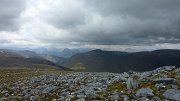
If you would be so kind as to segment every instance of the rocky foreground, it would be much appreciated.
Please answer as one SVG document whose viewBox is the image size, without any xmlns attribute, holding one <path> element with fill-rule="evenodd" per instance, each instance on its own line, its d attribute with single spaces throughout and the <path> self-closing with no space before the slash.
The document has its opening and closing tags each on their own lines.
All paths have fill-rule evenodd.
<svg viewBox="0 0 180 101">
<path fill-rule="evenodd" d="M 0 86 L 0 101 L 14 101 L 12 100 L 19 101 L 23 100 L 32 101 L 94 101 L 135 101 L 180 101 L 180 68 L 176 68 L 173 66 L 164 66 L 166 67 L 161 67 L 155 70 L 146 72 L 138 73 L 140 72 L 108 73 L 84 72 L 62 72 L 64 73 L 56 72 L 51 72 L 35 76 L 29 76 L 7 84 L 4 81 Z M 22 74 L 27 76 L 28 74 Z"/>
</svg>

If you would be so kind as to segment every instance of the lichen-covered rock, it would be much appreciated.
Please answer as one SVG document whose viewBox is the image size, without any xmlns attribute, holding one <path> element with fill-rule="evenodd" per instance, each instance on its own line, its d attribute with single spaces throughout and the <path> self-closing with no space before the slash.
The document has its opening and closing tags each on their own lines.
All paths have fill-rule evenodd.
<svg viewBox="0 0 180 101">
<path fill-rule="evenodd" d="M 168 99 L 177 100 L 175 101 L 180 101 L 180 90 L 174 89 L 170 89 L 166 90 L 163 94 L 164 97 Z"/>
<path fill-rule="evenodd" d="M 138 84 L 138 81 L 133 79 L 132 77 L 129 77 L 127 81 L 126 82 L 127 88 L 129 89 L 133 89 L 137 88 Z"/>
<path fill-rule="evenodd" d="M 145 97 L 154 96 L 153 92 L 154 91 L 149 88 L 142 88 L 140 89 L 136 92 L 136 96 L 139 97 Z"/>
</svg>

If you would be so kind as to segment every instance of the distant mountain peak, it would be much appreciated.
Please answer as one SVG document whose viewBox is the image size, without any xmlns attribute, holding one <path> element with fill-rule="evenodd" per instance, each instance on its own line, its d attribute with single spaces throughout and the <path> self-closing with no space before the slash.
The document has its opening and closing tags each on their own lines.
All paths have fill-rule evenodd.
<svg viewBox="0 0 180 101">
<path fill-rule="evenodd" d="M 103 51 L 100 49 L 96 49 L 93 51 Z"/>
<path fill-rule="evenodd" d="M 91 51 L 89 52 L 104 52 L 100 49 L 96 49 Z"/>
<path fill-rule="evenodd" d="M 64 48 L 62 52 L 65 52 L 70 51 L 72 50 L 68 48 Z"/>
</svg>

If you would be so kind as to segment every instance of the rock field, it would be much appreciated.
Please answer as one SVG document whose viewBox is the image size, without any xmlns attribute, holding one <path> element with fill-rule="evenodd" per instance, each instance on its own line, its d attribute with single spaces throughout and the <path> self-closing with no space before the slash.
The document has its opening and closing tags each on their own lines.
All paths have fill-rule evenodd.
<svg viewBox="0 0 180 101">
<path fill-rule="evenodd" d="M 51 72 L 35 76 L 30 76 L 15 80 L 15 81 L 8 84 L 5 82 L 1 82 L 0 87 L 0 101 L 58 101 L 180 101 L 180 68 L 176 68 L 173 66 L 165 66 L 156 69 L 152 71 L 142 72 L 143 73 L 137 72 L 111 73 L 107 73 L 103 72 L 102 73 L 94 72 Z M 22 74 L 27 76 L 28 74 Z"/>
</svg>

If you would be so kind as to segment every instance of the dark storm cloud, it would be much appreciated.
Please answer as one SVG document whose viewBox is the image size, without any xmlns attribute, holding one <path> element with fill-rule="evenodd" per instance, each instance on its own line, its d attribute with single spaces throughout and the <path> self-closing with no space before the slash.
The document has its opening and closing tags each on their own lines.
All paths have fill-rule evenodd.
<svg viewBox="0 0 180 101">
<path fill-rule="evenodd" d="M 164 43 L 179 43 L 180 41 L 180 26 L 180 5 L 179 7 L 180 1 L 178 0 L 172 0 L 174 1 L 166 0 L 148 0 L 150 1 L 144 0 L 112 0 L 114 1 L 106 0 L 92 0 L 86 2 L 87 6 L 92 9 L 100 15 L 104 20 L 97 26 L 96 30 L 89 28 L 89 32 L 85 32 L 84 38 L 88 38 L 87 40 L 91 42 L 95 44 L 143 44 Z M 115 23 L 117 24 L 112 24 Z"/>
<path fill-rule="evenodd" d="M 92 46 L 96 47 L 101 46 L 108 48 L 108 47 L 112 48 L 118 46 L 122 46 L 130 47 L 135 45 L 144 46 L 153 46 L 157 48 L 159 44 L 164 44 L 163 48 L 170 45 L 175 45 L 180 43 L 180 0 L 27 0 L 26 4 L 22 1 L 26 0 L 0 0 L 0 35 L 2 31 L 6 31 L 4 38 L 0 38 L 0 43 L 2 39 L 8 40 L 10 37 L 11 42 L 17 44 L 22 44 L 26 45 L 27 43 L 33 45 L 38 46 L 48 45 L 56 47 L 67 46 L 84 46 Z M 7 30 L 17 30 L 19 27 L 19 30 L 12 34 L 15 36 L 11 36 L 10 31 Z M 27 40 L 22 42 L 25 38 Z"/>
<path fill-rule="evenodd" d="M 24 9 L 25 5 L 24 0 L 0 0 L 0 30 L 6 31 L 7 30 L 13 31 L 17 29 L 18 29 L 20 23 L 18 22 L 19 18 L 19 17 L 21 13 Z"/>
</svg>

